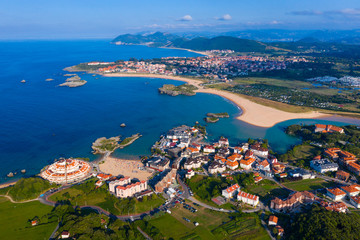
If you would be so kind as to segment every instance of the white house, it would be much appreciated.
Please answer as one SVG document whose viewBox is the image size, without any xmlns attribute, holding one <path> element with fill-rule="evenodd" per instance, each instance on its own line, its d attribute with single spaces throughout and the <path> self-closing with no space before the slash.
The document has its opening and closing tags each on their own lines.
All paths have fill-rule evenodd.
<svg viewBox="0 0 360 240">
<path fill-rule="evenodd" d="M 360 196 L 352 196 L 350 199 L 350 203 L 357 208 L 360 208 Z"/>
<path fill-rule="evenodd" d="M 359 188 L 355 187 L 357 186 L 351 185 L 349 186 L 342 186 L 341 188 L 349 197 L 358 195 L 360 192 Z"/>
<path fill-rule="evenodd" d="M 189 179 L 193 177 L 195 174 L 195 172 L 191 169 L 189 169 L 186 174 L 185 177 Z"/>
<path fill-rule="evenodd" d="M 317 171 L 321 173 L 324 173 L 330 171 L 337 171 L 339 167 L 338 164 L 335 163 L 330 161 L 329 159 L 323 158 L 325 159 L 316 160 L 312 160 L 310 163 L 310 167 Z"/>
<path fill-rule="evenodd" d="M 238 201 L 241 201 L 245 203 L 255 207 L 256 206 L 257 206 L 259 202 L 259 198 L 258 196 L 247 193 L 240 190 L 238 193 L 237 198 Z"/>
<path fill-rule="evenodd" d="M 213 161 L 208 168 L 208 172 L 211 174 L 221 173 L 225 171 L 226 170 L 226 166 L 225 165 L 220 163 L 216 161 Z"/>
<path fill-rule="evenodd" d="M 203 152 L 207 154 L 214 153 L 215 153 L 215 148 L 211 145 L 207 145 L 203 148 Z"/>
<path fill-rule="evenodd" d="M 327 195 L 332 199 L 335 201 L 342 200 L 346 195 L 346 193 L 340 189 L 339 188 L 336 188 L 332 189 L 327 189 Z"/>
<path fill-rule="evenodd" d="M 246 159 L 242 159 L 240 162 L 240 167 L 246 170 L 250 170 L 252 166 L 255 161 L 255 159 L 253 158 L 244 158 Z"/>
<path fill-rule="evenodd" d="M 268 225 L 271 225 L 276 226 L 278 222 L 278 217 L 277 217 L 273 215 L 269 217 Z"/>
<path fill-rule="evenodd" d="M 222 191 L 222 194 L 225 198 L 229 198 L 227 199 L 232 198 L 236 194 L 239 189 L 240 191 L 240 186 L 237 184 L 235 184 L 227 188 Z"/>
<path fill-rule="evenodd" d="M 258 166 L 260 170 L 266 171 L 270 171 L 270 165 L 268 161 L 266 160 L 262 160 L 264 161 L 260 162 Z"/>
</svg>

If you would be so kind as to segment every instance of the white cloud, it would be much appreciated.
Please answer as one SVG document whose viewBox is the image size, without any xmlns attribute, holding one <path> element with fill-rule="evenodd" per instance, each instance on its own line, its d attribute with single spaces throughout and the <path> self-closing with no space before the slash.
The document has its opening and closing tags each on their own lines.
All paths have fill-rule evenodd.
<svg viewBox="0 0 360 240">
<path fill-rule="evenodd" d="M 221 17 L 215 19 L 218 19 L 216 20 L 228 21 L 232 19 L 231 15 L 230 14 L 226 14 Z"/>
<path fill-rule="evenodd" d="M 193 19 L 191 15 L 186 15 L 182 17 L 178 20 L 181 21 L 192 21 Z"/>
</svg>

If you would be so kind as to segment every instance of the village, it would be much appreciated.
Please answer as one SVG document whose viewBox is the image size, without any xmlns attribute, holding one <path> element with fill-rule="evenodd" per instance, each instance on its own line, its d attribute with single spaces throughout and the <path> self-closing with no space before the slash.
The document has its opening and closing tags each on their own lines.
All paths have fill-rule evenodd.
<svg viewBox="0 0 360 240">
<path fill-rule="evenodd" d="M 289 214 L 301 212 L 303 208 L 316 203 L 328 210 L 346 214 L 352 209 L 360 208 L 360 187 L 355 177 L 360 175 L 360 166 L 355 155 L 339 148 L 325 148 L 322 154 L 314 157 L 310 164 L 310 169 L 295 167 L 287 163 L 282 163 L 273 155 L 265 142 L 261 140 L 241 144 L 237 146 L 231 146 L 227 138 L 221 137 L 218 141 L 210 143 L 205 141 L 206 132 L 199 124 L 192 127 L 184 125 L 171 129 L 152 146 L 152 156 L 136 163 L 139 171 L 148 171 L 148 179 L 139 179 L 136 174 L 131 177 L 124 175 L 114 176 L 108 173 L 99 171 L 95 164 L 76 159 L 61 160 L 49 166 L 42 171 L 40 176 L 54 183 L 68 185 L 77 184 L 86 179 L 93 177 L 97 179 L 94 183 L 97 188 L 105 185 L 110 194 L 120 199 L 131 198 L 140 199 L 154 194 L 162 196 L 167 201 L 157 208 L 171 214 L 171 208 L 182 203 L 184 208 L 196 214 L 197 209 L 184 202 L 186 200 L 210 209 L 222 212 L 235 211 L 222 208 L 227 204 L 233 205 L 246 212 L 268 211 L 273 214 L 267 219 L 268 227 L 275 229 L 276 235 L 282 236 L 286 233 L 278 221 L 278 214 Z M 221 190 L 221 195 L 211 197 L 211 202 L 203 202 L 197 196 L 199 191 L 187 185 L 197 176 L 205 177 L 209 180 L 220 177 L 231 184 Z M 287 196 L 280 196 L 274 195 L 270 200 L 249 191 L 241 186 L 240 182 L 232 181 L 235 177 L 246 173 L 251 178 L 255 185 L 261 186 L 262 181 L 271 181 L 280 188 L 288 192 Z M 286 182 L 293 184 L 314 179 L 323 179 L 330 187 L 303 191 L 297 191 L 290 188 Z M 339 134 L 345 134 L 344 129 L 333 125 L 315 124 L 314 133 Z M 197 221 L 193 221 L 194 226 L 200 225 Z M 192 221 L 184 218 L 187 222 Z"/>
<path fill-rule="evenodd" d="M 228 80 L 228 76 L 235 77 L 248 75 L 249 72 L 263 72 L 286 69 L 286 65 L 290 63 L 302 61 L 307 61 L 306 59 L 297 57 L 276 59 L 278 58 L 255 56 L 219 56 L 209 55 L 211 56 L 185 58 L 181 57 L 164 57 L 160 59 L 146 60 L 135 60 L 111 62 L 92 62 L 81 64 L 76 66 L 78 69 L 89 70 L 89 69 L 98 73 L 125 73 L 160 74 L 169 76 L 173 75 L 184 76 L 200 76 L 204 78 L 219 80 L 217 79 Z"/>
</svg>

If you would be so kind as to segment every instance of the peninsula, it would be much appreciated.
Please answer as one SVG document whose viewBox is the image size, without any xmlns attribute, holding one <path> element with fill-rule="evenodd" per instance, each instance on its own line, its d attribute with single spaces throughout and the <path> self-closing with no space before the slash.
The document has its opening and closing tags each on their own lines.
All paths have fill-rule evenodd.
<svg viewBox="0 0 360 240">
<path fill-rule="evenodd" d="M 176 86 L 172 84 L 164 84 L 163 87 L 159 88 L 159 93 L 162 94 L 166 94 L 171 96 L 184 95 L 188 96 L 192 96 L 196 94 L 194 91 L 198 89 L 198 88 L 193 85 L 188 84 L 184 84 L 177 86 Z"/>
</svg>

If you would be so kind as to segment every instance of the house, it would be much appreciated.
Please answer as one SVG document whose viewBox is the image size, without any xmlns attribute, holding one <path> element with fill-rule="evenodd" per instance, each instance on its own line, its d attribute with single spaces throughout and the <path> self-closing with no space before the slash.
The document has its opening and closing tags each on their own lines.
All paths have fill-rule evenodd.
<svg viewBox="0 0 360 240">
<path fill-rule="evenodd" d="M 191 179 L 195 174 L 194 170 L 190 169 L 189 169 L 186 174 L 185 177 L 189 179 Z"/>
<path fill-rule="evenodd" d="M 188 147 L 187 149 L 191 154 L 194 153 L 199 153 L 200 151 L 200 149 L 193 147 Z"/>
<path fill-rule="evenodd" d="M 245 203 L 255 207 L 256 206 L 257 206 L 259 202 L 259 198 L 258 196 L 247 193 L 240 190 L 239 191 L 237 195 L 237 200 Z"/>
<path fill-rule="evenodd" d="M 357 208 L 360 208 L 360 196 L 352 196 L 350 199 L 350 203 Z"/>
<path fill-rule="evenodd" d="M 285 165 L 284 165 L 280 163 L 273 163 L 272 165 L 272 169 L 275 174 L 279 174 L 285 171 Z"/>
<path fill-rule="evenodd" d="M 97 173 L 97 178 L 101 181 L 105 181 L 111 178 L 113 176 L 110 174 L 99 173 L 98 175 Z"/>
<path fill-rule="evenodd" d="M 321 173 L 323 173 L 331 171 L 337 171 L 339 167 L 338 164 L 332 162 L 328 159 L 324 158 L 325 159 L 316 160 L 312 160 L 310 163 L 310 167 L 317 171 Z"/>
<path fill-rule="evenodd" d="M 149 160 L 148 159 L 147 165 L 148 167 L 159 171 L 163 171 L 169 167 L 170 160 L 168 158 L 164 157 L 154 157 Z"/>
<path fill-rule="evenodd" d="M 255 159 L 251 157 L 247 157 L 247 158 L 241 160 L 240 163 L 240 167 L 246 170 L 250 170 L 252 166 L 255 161 Z"/>
<path fill-rule="evenodd" d="M 244 157 L 247 158 L 252 158 L 254 155 L 253 151 L 249 150 L 246 150 L 245 153 Z"/>
<path fill-rule="evenodd" d="M 330 211 L 345 213 L 346 213 L 347 209 L 348 209 L 346 205 L 342 202 L 331 202 L 321 201 L 320 204 L 323 207 L 327 210 Z"/>
<path fill-rule="evenodd" d="M 36 226 L 38 224 L 38 220 L 32 220 L 31 223 L 32 226 Z"/>
<path fill-rule="evenodd" d="M 273 215 L 272 214 L 269 218 L 268 223 L 269 226 L 276 226 L 278 222 L 278 217 L 277 217 Z"/>
<path fill-rule="evenodd" d="M 291 194 L 284 200 L 277 198 L 277 197 L 270 202 L 270 208 L 275 211 L 282 212 L 290 211 L 294 209 L 302 204 L 307 204 L 312 203 L 315 199 L 315 195 L 307 191 L 302 191 L 304 192 L 296 192 Z"/>
<path fill-rule="evenodd" d="M 70 233 L 67 231 L 63 231 L 60 236 L 62 239 L 66 239 L 70 237 Z"/>
<path fill-rule="evenodd" d="M 218 142 L 220 146 L 220 147 L 225 146 L 229 146 L 229 142 L 227 138 L 221 137 Z"/>
<path fill-rule="evenodd" d="M 211 174 L 221 173 L 225 171 L 226 170 L 226 166 L 225 165 L 220 163 L 216 161 L 213 161 L 208 168 L 208 172 Z"/>
<path fill-rule="evenodd" d="M 251 145 L 250 150 L 256 155 L 260 157 L 267 158 L 268 156 L 268 149 L 261 147 L 260 143 L 256 143 L 256 144 Z"/>
<path fill-rule="evenodd" d="M 186 169 L 199 168 L 201 167 L 201 161 L 199 159 L 195 158 L 190 158 L 186 159 L 186 160 L 184 164 L 184 169 Z"/>
<path fill-rule="evenodd" d="M 343 199 L 346 195 L 346 193 L 340 189 L 339 188 L 335 188 L 333 189 L 327 189 L 327 194 L 329 197 L 335 201 L 338 201 Z"/>
<path fill-rule="evenodd" d="M 171 185 L 171 183 L 175 180 L 177 171 L 176 169 L 171 169 L 170 171 L 166 173 L 166 174 L 159 182 L 155 184 L 155 191 L 159 193 L 160 192 L 162 192 Z"/>
<path fill-rule="evenodd" d="M 215 148 L 214 147 L 210 145 L 205 145 L 207 146 L 203 147 L 203 152 L 206 154 L 215 153 Z"/>
<path fill-rule="evenodd" d="M 121 186 L 126 185 L 131 183 L 131 178 L 129 177 L 125 177 L 121 178 L 117 180 L 109 182 L 109 190 L 110 192 L 115 194 L 116 192 L 116 186 Z"/>
<path fill-rule="evenodd" d="M 139 182 L 133 183 L 123 186 L 116 186 L 115 190 L 116 192 L 116 196 L 122 198 L 132 197 L 137 193 L 147 190 L 148 184 L 147 186 L 147 181 L 143 181 Z"/>
<path fill-rule="evenodd" d="M 342 186 L 341 189 L 342 190 L 348 195 L 346 196 L 350 196 L 349 197 L 358 195 L 360 193 L 360 189 L 355 185 L 352 185 L 348 186 Z"/>
<path fill-rule="evenodd" d="M 350 179 L 350 174 L 344 171 L 340 170 L 336 172 L 336 178 L 343 181 L 348 181 L 349 177 Z"/>
<path fill-rule="evenodd" d="M 234 197 L 236 193 L 240 190 L 240 186 L 237 184 L 235 184 L 231 186 L 223 190 L 222 189 L 222 194 L 224 197 L 229 199 L 230 198 Z"/>
<path fill-rule="evenodd" d="M 270 171 L 270 165 L 267 160 L 264 160 L 260 162 L 258 166 L 259 169 L 263 171 Z"/>
<path fill-rule="evenodd" d="M 254 179 L 255 183 L 257 183 L 263 180 L 264 179 L 260 176 L 256 176 Z"/>
<path fill-rule="evenodd" d="M 315 128 L 314 132 L 317 133 L 317 132 L 328 133 L 338 132 L 339 133 L 344 133 L 344 129 L 333 125 L 316 124 L 315 123 Z"/>
<path fill-rule="evenodd" d="M 268 155 L 268 161 L 270 164 L 274 164 L 278 162 L 278 160 L 275 156 L 271 155 Z"/>
<path fill-rule="evenodd" d="M 278 226 L 275 226 L 278 236 L 283 236 L 284 234 L 284 230 L 281 226 L 277 225 Z"/>
<path fill-rule="evenodd" d="M 229 169 L 234 170 L 239 167 L 239 163 L 237 161 L 231 162 L 233 161 L 226 160 L 226 165 Z"/>
<path fill-rule="evenodd" d="M 279 178 L 285 178 L 289 175 L 286 173 L 280 173 L 279 176 Z"/>
<path fill-rule="evenodd" d="M 227 158 L 228 161 L 232 161 L 232 162 L 236 161 L 240 161 L 242 159 L 242 155 L 235 153 L 233 154 L 228 157 Z"/>
<path fill-rule="evenodd" d="M 350 171 L 354 173 L 359 176 L 360 176 L 360 165 L 354 162 L 350 162 L 347 166 L 347 167 L 349 170 Z"/>
</svg>

